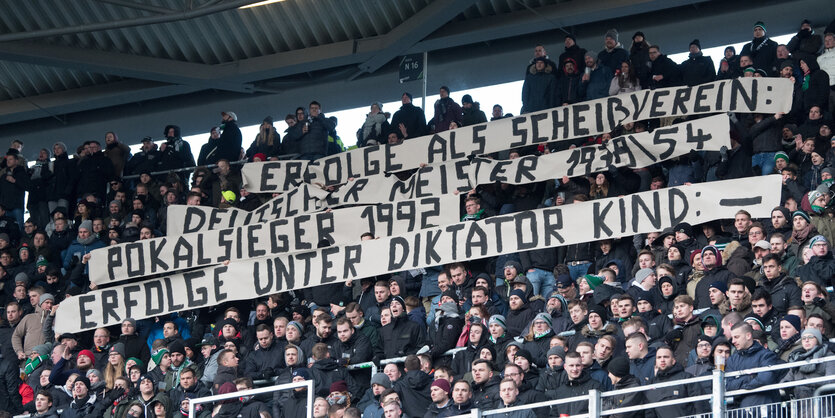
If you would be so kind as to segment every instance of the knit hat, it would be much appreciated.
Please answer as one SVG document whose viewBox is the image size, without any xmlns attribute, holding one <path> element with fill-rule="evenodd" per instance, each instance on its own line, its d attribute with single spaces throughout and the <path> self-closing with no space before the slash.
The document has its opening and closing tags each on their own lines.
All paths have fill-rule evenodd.
<svg viewBox="0 0 835 418">
<path fill-rule="evenodd" d="M 785 152 L 781 151 L 780 151 L 776 153 L 774 159 L 775 163 L 778 159 L 782 159 L 788 163 L 790 161 L 788 156 Z"/>
<path fill-rule="evenodd" d="M 44 266 L 48 266 L 49 264 L 48 260 L 42 255 L 39 255 L 37 259 L 36 264 L 37 267 Z"/>
<path fill-rule="evenodd" d="M 237 121 L 237 116 L 234 112 L 230 111 L 224 111 L 226 112 L 221 112 L 222 117 L 227 115 L 231 117 L 233 121 Z"/>
<path fill-rule="evenodd" d="M 124 358 L 126 358 L 126 352 L 124 343 L 120 342 L 119 342 L 115 344 L 110 348 L 109 353 L 117 353 L 120 355 Z"/>
<path fill-rule="evenodd" d="M 171 354 L 178 353 L 183 355 L 187 354 L 185 352 L 185 347 L 182 341 L 178 339 L 173 341 L 168 345 L 168 349 Z"/>
<path fill-rule="evenodd" d="M 253 162 L 255 159 L 259 159 L 261 161 L 267 161 L 267 156 L 263 153 L 257 153 L 253 155 Z"/>
<path fill-rule="evenodd" d="M 408 92 L 404 92 L 401 96 L 406 95 L 409 99 L 411 101 L 413 100 L 413 96 L 412 94 Z"/>
<path fill-rule="evenodd" d="M 605 33 L 604 40 L 607 38 L 611 38 L 618 42 L 619 35 L 617 30 L 615 29 L 610 29 Z"/>
<path fill-rule="evenodd" d="M 509 297 L 516 296 L 520 298 L 525 305 L 528 301 L 524 291 L 520 289 L 516 289 L 512 291 L 511 291 L 509 295 Z"/>
<path fill-rule="evenodd" d="M 7 242 L 11 242 L 10 239 L 9 235 L 6 233 L 0 233 L 0 240 L 6 241 Z"/>
<path fill-rule="evenodd" d="M 145 370 L 146 368 L 144 362 L 140 359 L 136 357 L 130 357 L 126 359 L 126 363 L 128 363 L 131 361 L 133 361 L 135 365 L 141 369 L 141 370 Z"/>
<path fill-rule="evenodd" d="M 595 304 L 594 305 L 590 305 L 588 308 L 588 314 L 589 316 L 593 313 L 598 315 L 604 323 L 605 322 L 606 322 L 608 318 L 605 308 L 599 305 Z"/>
<path fill-rule="evenodd" d="M 100 381 L 104 380 L 104 378 L 103 373 L 99 370 L 94 368 L 88 370 L 85 376 L 89 379 L 91 375 L 96 375 L 99 380 Z"/>
<path fill-rule="evenodd" d="M 92 221 L 88 219 L 89 220 L 85 220 L 79 225 L 78 229 L 85 229 L 89 231 L 92 231 Z"/>
<path fill-rule="evenodd" d="M 811 219 L 807 213 L 801 210 L 796 210 L 796 211 L 792 213 L 792 219 L 795 217 L 799 216 L 805 219 L 807 223 L 811 223 Z"/>
<path fill-rule="evenodd" d="M 673 285 L 673 279 L 671 276 L 665 275 L 658 279 L 658 283 L 657 283 L 659 287 L 665 282 L 670 284 Z"/>
<path fill-rule="evenodd" d="M 209 346 L 218 344 L 217 343 L 217 341 L 215 337 L 211 334 L 205 334 L 203 338 L 196 346 L 197 347 Z"/>
<path fill-rule="evenodd" d="M 598 286 L 599 286 L 603 283 L 604 279 L 603 277 L 595 275 L 589 274 L 587 274 L 583 276 L 586 280 L 587 283 L 592 290 L 593 290 Z"/>
<path fill-rule="evenodd" d="M 38 305 L 42 305 L 44 302 L 49 301 L 55 302 L 55 297 L 50 293 L 45 293 L 40 296 L 39 300 Z"/>
<path fill-rule="evenodd" d="M 709 289 L 714 288 L 718 290 L 723 294 L 727 292 L 727 285 L 721 281 L 716 281 L 712 283 L 711 283 L 709 287 Z"/>
<path fill-rule="evenodd" d="M 339 380 L 334 382 L 330 385 L 329 392 L 348 392 L 348 390 L 347 383 L 343 380 Z"/>
<path fill-rule="evenodd" d="M 543 321 L 547 324 L 549 328 L 552 326 L 552 319 L 550 315 L 546 313 L 542 312 L 539 312 L 535 317 L 532 322 L 534 323 L 538 321 Z"/>
<path fill-rule="evenodd" d="M 755 29 L 758 27 L 762 28 L 764 32 L 767 32 L 765 25 L 762 21 L 758 21 L 754 24 L 753 29 Z"/>
<path fill-rule="evenodd" d="M 91 384 L 89 379 L 85 376 L 78 376 L 75 381 L 75 383 L 79 383 L 79 382 L 85 385 L 88 390 L 90 389 Z"/>
<path fill-rule="evenodd" d="M 406 305 L 404 299 L 400 296 L 392 296 L 391 301 L 389 305 L 390 305 L 396 302 L 402 305 L 402 306 L 405 311 Z M 456 300 L 457 302 L 457 297 Z"/>
<path fill-rule="evenodd" d="M 765 327 L 761 319 L 758 315 L 752 313 L 748 316 L 743 319 L 743 322 L 753 321 L 757 323 L 761 329 L 764 329 Z"/>
<path fill-rule="evenodd" d="M 597 53 L 593 51 L 587 51 L 584 56 L 585 57 L 590 57 L 594 60 L 596 61 L 598 57 L 597 58 Z"/>
<path fill-rule="evenodd" d="M 129 322 L 135 329 L 137 325 L 137 324 L 136 320 L 132 318 L 127 318 L 123 320 L 122 323 L 123 325 L 125 322 Z"/>
<path fill-rule="evenodd" d="M 392 385 L 390 380 L 388 376 L 381 372 L 379 372 L 373 375 L 370 382 L 372 386 L 375 384 L 382 386 L 386 389 L 390 389 Z"/>
<path fill-rule="evenodd" d="M 20 272 L 15 275 L 15 279 L 14 280 L 15 282 L 24 283 L 24 284 L 28 283 L 29 278 L 27 274 L 24 272 Z"/>
<path fill-rule="evenodd" d="M 53 348 L 51 343 L 47 343 L 45 344 L 37 345 L 32 348 L 32 352 L 36 353 L 40 356 L 49 355 L 52 349 Z"/>
<path fill-rule="evenodd" d="M 516 356 L 519 357 L 525 358 L 530 364 L 533 364 L 533 357 L 530 351 L 526 349 L 521 349 L 517 351 Z"/>
<path fill-rule="evenodd" d="M 295 377 L 299 376 L 305 378 L 303 379 L 308 380 L 310 379 L 310 375 L 308 369 L 304 368 L 298 368 L 293 371 L 292 376 Z"/>
<path fill-rule="evenodd" d="M 95 366 L 95 357 L 91 350 L 85 349 L 81 350 L 78 354 L 78 356 L 85 356 L 89 358 L 93 366 Z"/>
<path fill-rule="evenodd" d="M 675 226 L 673 230 L 674 232 L 683 233 L 689 237 L 694 237 L 693 228 L 689 223 L 683 222 Z"/>
<path fill-rule="evenodd" d="M 564 360 L 566 355 L 565 350 L 562 346 L 553 346 L 555 347 L 551 347 L 547 353 L 547 357 L 552 357 L 550 356 L 556 355 L 560 357 L 560 358 Z"/>
<path fill-rule="evenodd" d="M 801 321 L 799 317 L 795 315 L 791 314 L 786 314 L 788 315 L 784 315 L 781 321 L 785 321 L 791 324 L 798 332 L 801 331 Z"/>
<path fill-rule="evenodd" d="M 646 38 L 643 32 L 642 31 L 638 31 L 633 34 L 632 38 L 633 42 L 635 38 L 639 36 L 643 38 Z"/>
<path fill-rule="evenodd" d="M 511 267 L 515 269 L 517 273 L 517 274 L 523 272 L 523 269 L 521 265 L 522 264 L 517 261 L 513 260 L 507 260 L 504 266 L 504 270 Z"/>
<path fill-rule="evenodd" d="M 467 94 L 465 94 L 462 98 L 462 104 L 466 103 L 470 103 L 470 104 L 474 103 L 472 98 L 471 95 Z"/>
<path fill-rule="evenodd" d="M 168 349 L 166 348 L 162 348 L 153 353 L 152 355 L 152 359 L 155 364 L 159 364 L 164 354 L 169 353 Z"/>
<path fill-rule="evenodd" d="M 807 336 L 807 335 L 811 335 L 816 338 L 818 345 L 822 344 L 823 342 L 823 337 L 819 330 L 815 328 L 805 328 L 801 334 L 801 338 Z"/>
<path fill-rule="evenodd" d="M 630 368 L 629 361 L 626 357 L 622 356 L 616 356 L 611 359 L 607 365 L 607 371 L 618 378 L 622 378 L 629 375 Z"/>
<path fill-rule="evenodd" d="M 709 246 L 705 246 L 702 250 L 702 256 L 704 259 L 704 253 L 709 252 L 713 253 L 715 255 L 716 259 L 716 267 L 718 267 L 722 265 L 722 254 L 718 247 L 713 245 L 707 245 Z"/>
<path fill-rule="evenodd" d="M 707 335 L 703 334 L 702 334 L 698 336 L 697 341 L 700 342 L 708 342 L 712 347 L 713 339 L 713 338 Z"/>
<path fill-rule="evenodd" d="M 445 296 L 452 298 L 456 304 L 459 303 L 459 298 L 457 294 L 454 290 L 448 289 L 441 294 L 441 299 Z"/>
<path fill-rule="evenodd" d="M 817 235 L 812 238 L 811 238 L 809 246 L 810 248 L 817 243 L 820 242 L 826 243 L 828 246 L 828 242 L 826 238 L 822 235 Z"/>
<path fill-rule="evenodd" d="M 576 44 L 577 41 L 576 36 L 575 34 L 571 33 L 567 33 L 564 39 L 568 39 L 568 38 L 572 39 L 572 41 Z"/>
<path fill-rule="evenodd" d="M 814 201 L 823 195 L 824 194 L 819 191 L 815 190 L 814 191 L 810 191 L 808 194 L 808 201 L 810 205 L 813 205 Z"/>
<path fill-rule="evenodd" d="M 499 315 L 497 314 L 492 316 L 491 316 L 488 322 L 488 326 L 491 325 L 496 324 L 500 326 L 504 329 L 507 330 L 506 319 L 503 315 Z"/>
<path fill-rule="evenodd" d="M 390 389 L 392 386 L 391 382 L 388 376 L 381 372 L 379 372 L 373 375 L 370 382 L 372 386 L 375 384 L 382 386 L 386 389 Z"/>
<path fill-rule="evenodd" d="M 700 41 L 697 39 L 692 40 L 688 46 L 696 45 L 701 51 L 701 48 Z"/>
<path fill-rule="evenodd" d="M 641 291 L 637 293 L 636 302 L 636 304 L 641 301 L 645 301 L 650 303 L 650 304 L 654 306 L 655 305 L 655 301 L 651 292 L 641 290 Z"/>
<path fill-rule="evenodd" d="M 300 323 L 296 321 L 291 321 L 288 323 L 288 327 L 291 326 L 296 327 L 299 333 L 299 334 L 303 334 L 304 330 L 304 326 Z"/>
<path fill-rule="evenodd" d="M 449 381 L 445 379 L 437 379 L 435 380 L 434 380 L 430 387 L 438 387 L 446 393 L 448 394 L 449 393 L 451 388 L 450 385 Z"/>
<path fill-rule="evenodd" d="M 638 284 L 642 283 L 643 281 L 651 275 L 654 274 L 654 270 L 650 268 L 643 268 L 639 270 L 638 271 L 635 276 L 635 283 Z"/>
</svg>

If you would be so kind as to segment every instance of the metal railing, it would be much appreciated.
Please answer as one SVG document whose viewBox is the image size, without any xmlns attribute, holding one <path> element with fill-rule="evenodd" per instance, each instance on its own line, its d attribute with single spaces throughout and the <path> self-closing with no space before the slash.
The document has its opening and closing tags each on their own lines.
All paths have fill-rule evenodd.
<svg viewBox="0 0 835 418">
<path fill-rule="evenodd" d="M 234 392 L 226 394 L 222 394 L 199 398 L 189 399 L 189 411 L 188 418 L 195 418 L 194 411 L 196 405 L 206 403 L 219 401 L 252 395 L 256 395 L 301 387 L 307 387 L 307 418 L 312 418 L 314 397 L 314 384 L 312 380 L 307 380 L 300 382 L 293 382 L 279 385 Z"/>
<path fill-rule="evenodd" d="M 457 416 L 457 418 L 490 416 L 509 412 L 561 405 L 576 402 L 587 402 L 589 413 L 576 417 L 591 417 L 595 418 L 694 402 L 710 401 L 710 412 L 700 413 L 692 417 L 745 417 L 764 416 L 781 418 L 786 417 L 816 417 L 835 416 L 835 394 L 820 396 L 822 392 L 835 392 L 835 384 L 822 386 L 815 391 L 815 397 L 727 410 L 728 400 L 734 397 L 745 396 L 757 393 L 830 382 L 835 382 L 835 376 L 825 376 L 781 383 L 777 382 L 752 389 L 725 391 L 726 379 L 763 372 L 784 370 L 806 365 L 835 361 L 835 355 L 823 358 L 755 368 L 731 372 L 716 370 L 709 376 L 702 376 L 605 392 L 590 390 L 587 395 L 483 411 L 476 409 L 467 414 Z M 711 380 L 712 392 L 707 394 L 631 406 L 606 409 L 602 407 L 602 399 L 633 393 L 662 389 L 668 387 L 702 383 Z"/>
</svg>

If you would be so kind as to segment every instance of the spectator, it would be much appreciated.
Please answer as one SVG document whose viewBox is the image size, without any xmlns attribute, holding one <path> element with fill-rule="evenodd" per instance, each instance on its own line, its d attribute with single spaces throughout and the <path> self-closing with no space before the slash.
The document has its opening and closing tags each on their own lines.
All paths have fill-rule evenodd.
<svg viewBox="0 0 835 418">
<path fill-rule="evenodd" d="M 585 72 L 581 78 L 581 96 L 588 100 L 592 100 L 602 98 L 607 96 L 609 87 L 611 83 L 613 73 L 611 69 L 602 65 L 596 55 L 592 52 L 587 52 L 584 59 L 585 65 Z"/>
<path fill-rule="evenodd" d="M 459 379 L 455 381 L 452 387 L 452 403 L 445 410 L 440 412 L 438 416 L 440 418 L 462 415 L 469 413 L 472 407 L 472 392 L 469 384 L 467 381 Z"/>
<path fill-rule="evenodd" d="M 609 89 L 609 95 L 615 95 L 619 94 L 630 93 L 641 90 L 641 85 L 636 74 L 633 70 L 632 64 L 628 61 L 624 61 L 619 69 L 616 71 L 615 76 L 612 80 Z"/>
<path fill-rule="evenodd" d="M 787 361 L 793 352 L 801 348 L 801 321 L 799 317 L 795 315 L 784 315 L 779 323 L 780 343 L 774 350 L 776 355 L 783 361 Z"/>
<path fill-rule="evenodd" d="M 498 406 L 503 408 L 507 408 L 519 405 L 522 403 L 518 400 L 519 391 L 513 379 L 506 378 L 501 381 L 500 388 L 500 396 L 501 402 Z M 517 410 L 517 411 L 506 413 L 505 416 L 513 418 L 534 418 L 535 416 L 531 410 Z"/>
<path fill-rule="evenodd" d="M 732 337 L 732 342 L 737 351 L 727 359 L 726 371 L 730 372 L 753 368 L 768 366 L 777 364 L 778 360 L 777 355 L 763 347 L 760 343 L 753 338 L 753 329 L 746 323 L 741 323 L 733 326 L 731 333 Z M 777 380 L 777 372 L 766 371 L 753 374 L 745 374 L 726 379 L 727 390 L 754 389 L 773 383 Z M 740 396 L 740 407 L 759 405 L 768 405 L 779 401 L 779 394 L 777 390 L 762 392 Z"/>
<path fill-rule="evenodd" d="M 106 197 L 107 183 L 116 177 L 114 167 L 112 162 L 102 150 L 99 142 L 95 140 L 91 140 L 84 145 L 87 149 L 86 157 L 78 163 L 78 180 L 76 185 L 77 195 L 93 194 L 100 201 Z"/>
<path fill-rule="evenodd" d="M 386 138 L 391 129 L 387 119 L 387 115 L 382 112 L 382 105 L 378 102 L 371 103 L 370 112 L 366 115 L 366 119 L 357 134 L 357 145 L 361 147 L 365 146 L 382 145 L 388 142 Z"/>
<path fill-rule="evenodd" d="M 473 381 L 471 386 L 472 390 L 473 408 L 486 409 L 490 409 L 495 406 L 498 406 L 499 399 L 499 383 L 501 379 L 498 375 L 494 375 L 490 361 L 483 359 L 477 359 L 472 364 L 471 368 Z"/>
<path fill-rule="evenodd" d="M 651 69 L 649 53 L 650 44 L 646 41 L 644 33 L 639 31 L 632 36 L 632 44 L 629 53 L 629 59 L 632 72 L 636 74 L 638 82 L 642 86 L 648 86 L 650 81 L 651 73 Z"/>
<path fill-rule="evenodd" d="M 634 375 L 630 374 L 630 364 L 624 357 L 617 357 L 610 361 L 607 367 L 608 373 L 614 387 L 614 390 L 618 390 L 639 387 L 640 383 Z M 634 392 L 632 393 L 604 398 L 604 409 L 624 408 L 644 404 L 646 403 L 646 398 L 644 392 Z M 631 413 L 615 414 L 610 416 L 623 418 L 630 417 L 640 417 L 643 411 L 636 411 Z"/>
<path fill-rule="evenodd" d="M 181 136 L 179 125 L 167 125 L 164 130 L 163 134 L 165 138 L 165 142 L 160 147 L 160 156 L 159 169 L 165 171 L 195 166 L 195 161 L 189 144 Z M 187 177 L 181 173 L 180 177 L 184 182 Z"/>
<path fill-rule="evenodd" d="M 28 314 L 22 318 L 16 327 L 12 335 L 12 345 L 19 360 L 26 359 L 26 353 L 30 353 L 34 347 L 45 343 L 45 337 L 42 332 L 44 321 L 51 311 L 55 301 L 54 296 L 48 293 L 44 293 L 39 296 L 38 303 L 33 313 Z"/>
<path fill-rule="evenodd" d="M 609 29 L 604 36 L 604 49 L 597 54 L 597 59 L 601 67 L 608 69 L 610 71 L 610 75 L 614 75 L 614 71 L 621 68 L 621 64 L 629 60 L 629 54 L 619 42 L 619 35 L 616 29 Z"/>
<path fill-rule="evenodd" d="M 587 395 L 589 390 L 596 390 L 600 391 L 604 388 L 598 381 L 592 378 L 589 370 L 584 366 L 580 355 L 576 352 L 570 352 L 565 355 L 565 360 L 564 367 L 565 373 L 559 389 L 556 394 L 558 398 L 568 398 Z M 587 402 L 574 402 L 566 404 L 551 406 L 551 416 L 562 414 L 575 415 L 588 413 L 588 406 Z"/>
<path fill-rule="evenodd" d="M 441 86 L 439 90 L 440 99 L 435 102 L 434 107 L 434 115 L 433 120 L 434 128 L 434 132 L 441 132 L 462 126 L 462 118 L 463 112 L 460 106 L 449 97 L 450 91 L 447 86 Z"/>
<path fill-rule="evenodd" d="M 824 48 L 822 53 L 816 59 L 819 68 L 824 71 L 829 75 L 829 109 L 835 109 L 835 82 L 835 34 L 829 33 L 824 34 Z"/>
<path fill-rule="evenodd" d="M 793 278 L 787 276 L 782 270 L 778 256 L 770 254 L 763 258 L 762 265 L 764 276 L 762 287 L 771 294 L 772 303 L 777 314 L 784 315 L 791 306 L 795 306 L 802 305 L 801 300 L 801 292 Z"/>
<path fill-rule="evenodd" d="M 246 152 L 246 158 L 251 161 L 259 153 L 264 155 L 269 159 L 276 159 L 281 153 L 281 137 L 274 126 L 273 118 L 267 115 L 263 120 L 259 128 L 259 132 L 249 147 Z"/>
<path fill-rule="evenodd" d="M 24 223 L 23 213 L 24 211 L 24 199 L 25 193 L 30 187 L 30 178 L 25 166 L 20 165 L 18 157 L 19 153 L 14 149 L 9 149 L 6 155 L 5 162 L 5 167 L 0 168 L 0 204 L 9 215 L 17 223 L 18 235 Z"/>
<path fill-rule="evenodd" d="M 577 103 L 582 100 L 581 84 L 581 73 L 578 66 L 585 68 L 585 63 L 584 58 L 575 61 L 575 58 L 566 58 L 562 64 L 562 71 L 559 78 L 558 90 L 560 94 L 561 103 L 557 102 L 558 105 L 565 105 Z"/>
<path fill-rule="evenodd" d="M 522 100 L 523 104 L 522 113 L 527 113 L 534 112 L 550 108 L 561 102 L 558 96 L 557 83 L 553 68 L 545 57 L 537 57 L 525 77 L 522 92 Z"/>
<path fill-rule="evenodd" d="M 422 136 L 426 134 L 426 121 L 424 111 L 425 110 L 412 105 L 413 95 L 405 91 L 401 97 L 401 106 L 399 110 L 395 112 L 392 118 L 391 126 L 399 132 L 402 138 L 414 138 Z"/>
<path fill-rule="evenodd" d="M 753 41 L 744 45 L 740 55 L 751 57 L 753 67 L 757 69 L 772 69 L 777 58 L 776 51 L 778 46 L 776 42 L 767 37 L 765 25 L 763 22 L 759 21 L 754 24 L 753 31 Z M 746 68 L 741 61 L 741 67 Z"/>
<path fill-rule="evenodd" d="M 829 286 L 833 277 L 835 277 L 835 258 L 830 250 L 827 239 L 820 235 L 816 235 L 809 240 L 808 248 L 811 248 L 812 256 L 806 264 L 797 269 L 797 275 L 808 281 L 813 281 L 822 286 Z M 794 219 L 803 218 L 798 213 Z M 800 248 L 803 248 L 803 243 Z"/>
<path fill-rule="evenodd" d="M 820 68 L 816 60 L 812 57 L 805 57 L 799 60 L 799 64 L 802 74 L 802 84 L 801 88 L 802 106 L 801 111 L 805 114 L 814 106 L 818 107 L 821 112 L 826 112 L 829 104 L 829 96 L 826 89 L 829 85 L 828 74 Z"/>
<path fill-rule="evenodd" d="M 827 357 L 834 354 L 825 343 L 820 331 L 814 328 L 807 328 L 802 331 L 800 339 L 802 347 L 792 352 L 788 358 L 788 362 L 796 362 L 805 361 Z M 792 382 L 826 376 L 831 376 L 835 371 L 835 362 L 830 362 L 814 364 L 806 364 L 790 369 L 786 375 L 781 379 L 781 382 Z M 796 399 L 811 398 L 816 389 L 822 385 L 820 383 L 790 387 L 790 390 Z"/>
<path fill-rule="evenodd" d="M 296 153 L 301 155 L 296 159 L 312 161 L 327 155 L 328 143 L 328 133 L 336 128 L 334 125 L 322 112 L 320 103 L 316 101 L 312 101 L 309 106 L 309 116 L 292 127 L 288 130 L 283 146 L 284 153 L 292 154 Z M 299 113 L 297 109 L 297 118 L 299 117 Z M 302 108 L 302 117 L 304 117 Z"/>
<path fill-rule="evenodd" d="M 96 395 L 89 392 L 90 386 L 90 380 L 83 376 L 79 376 L 75 381 L 73 385 L 72 396 L 72 400 L 69 405 L 59 414 L 60 418 L 82 418 L 90 415 L 95 407 Z"/>
<path fill-rule="evenodd" d="M 564 44 L 565 50 L 559 57 L 559 66 L 556 76 L 561 79 L 562 74 L 566 74 L 565 68 L 566 62 L 573 62 L 574 66 L 574 71 L 570 72 L 579 74 L 584 72 L 585 64 L 584 58 L 587 50 L 578 46 L 576 42 L 576 36 L 571 33 L 565 34 Z M 530 71 L 530 65 L 526 74 L 527 75 Z"/>
<path fill-rule="evenodd" d="M 119 140 L 117 135 L 113 132 L 107 132 L 105 135 L 105 154 L 110 160 L 112 164 L 115 177 L 122 177 L 123 175 L 124 169 L 131 156 L 130 148 Z"/>
<path fill-rule="evenodd" d="M 724 51 L 724 56 L 720 62 L 719 69 L 716 76 L 717 80 L 733 79 L 741 76 L 740 65 L 740 57 L 736 53 L 734 46 L 727 46 Z"/>
<path fill-rule="evenodd" d="M 658 45 L 653 45 L 649 47 L 649 57 L 651 61 L 651 74 L 649 88 L 653 89 L 660 88 L 674 87 L 681 84 L 681 72 L 678 66 L 666 55 L 662 54 Z"/>
<path fill-rule="evenodd" d="M 801 23 L 798 33 L 792 37 L 787 46 L 788 52 L 792 53 L 792 58 L 797 61 L 805 60 L 807 62 L 814 61 L 822 49 L 823 45 L 823 40 L 821 36 L 815 33 L 814 29 L 812 28 L 811 23 L 808 19 L 804 19 Z"/>
<path fill-rule="evenodd" d="M 465 94 L 462 98 L 462 122 L 461 126 L 469 126 L 487 122 L 487 118 L 483 111 L 480 110 L 480 102 L 474 102 L 472 98 L 469 94 Z"/>
<path fill-rule="evenodd" d="M 667 346 L 662 346 L 656 350 L 656 372 L 655 377 L 651 379 L 651 383 L 661 383 L 685 379 L 692 377 L 689 373 L 685 372 L 683 366 L 677 362 L 672 349 Z M 702 391 L 700 385 L 691 383 L 665 387 L 645 392 L 646 400 L 651 403 L 700 395 Z M 703 402 L 694 402 L 680 403 L 667 406 L 654 408 L 654 412 L 659 416 L 685 416 L 703 412 L 707 409 Z"/>
<path fill-rule="evenodd" d="M 689 86 L 693 86 L 714 81 L 716 72 L 714 64 L 711 58 L 702 55 L 700 43 L 698 39 L 694 39 L 689 46 L 690 53 L 688 59 L 680 65 L 680 67 L 684 83 Z"/>
</svg>

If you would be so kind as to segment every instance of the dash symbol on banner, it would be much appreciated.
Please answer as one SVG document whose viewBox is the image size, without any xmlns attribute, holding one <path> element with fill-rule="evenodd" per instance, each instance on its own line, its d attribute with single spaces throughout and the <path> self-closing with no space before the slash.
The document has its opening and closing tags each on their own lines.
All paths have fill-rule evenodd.
<svg viewBox="0 0 835 418">
<path fill-rule="evenodd" d="M 735 206 L 746 206 L 757 205 L 762 202 L 762 196 L 755 196 L 757 197 L 744 198 L 722 199 L 721 198 L 719 202 L 720 206 L 732 207 Z"/>
</svg>

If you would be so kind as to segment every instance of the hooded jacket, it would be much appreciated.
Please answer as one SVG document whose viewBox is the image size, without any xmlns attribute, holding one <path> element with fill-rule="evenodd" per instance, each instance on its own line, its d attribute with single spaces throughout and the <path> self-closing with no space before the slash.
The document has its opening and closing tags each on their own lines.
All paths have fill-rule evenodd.
<svg viewBox="0 0 835 418">
<path fill-rule="evenodd" d="M 523 104 L 522 113 L 534 112 L 551 108 L 557 106 L 558 98 L 558 89 L 557 80 L 554 75 L 556 70 L 550 63 L 546 62 L 543 70 L 539 71 L 536 68 L 536 63 L 530 66 L 528 72 L 525 77 L 522 90 L 522 100 Z"/>
<path fill-rule="evenodd" d="M 826 72 L 821 70 L 817 62 L 814 58 L 807 58 L 803 60 L 808 66 L 810 71 L 808 75 L 804 75 L 804 79 L 802 82 L 802 101 L 804 114 L 808 114 L 808 110 L 813 106 L 819 106 L 824 114 L 828 108 L 829 89 L 829 77 Z"/>
<path fill-rule="evenodd" d="M 419 325 L 410 319 L 404 313 L 398 317 L 392 318 L 392 322 L 379 330 L 381 339 L 383 346 L 385 358 L 391 358 L 414 354 L 424 345 L 423 331 Z"/>
<path fill-rule="evenodd" d="M 824 287 L 835 285 L 835 258 L 830 250 L 825 256 L 812 256 L 808 263 L 795 269 L 795 275 L 800 277 L 805 281 L 810 280 L 815 282 Z"/>
<path fill-rule="evenodd" d="M 719 281 L 727 285 L 728 281 L 735 276 L 731 272 L 726 269 L 722 263 L 722 252 L 713 247 L 716 254 L 716 265 L 713 269 L 703 271 L 704 275 L 696 286 L 695 293 L 696 309 L 706 308 L 710 308 L 711 306 L 709 295 L 709 289 L 711 284 L 717 281 Z"/>
<path fill-rule="evenodd" d="M 349 391 L 353 397 L 358 397 L 362 395 L 362 391 L 360 387 L 346 369 L 339 367 L 338 363 L 333 359 L 329 358 L 325 358 L 320 360 L 315 361 L 309 371 L 315 383 L 315 388 L 317 396 L 327 397 L 330 392 L 330 387 L 332 383 L 343 379 L 347 384 Z"/>
<path fill-rule="evenodd" d="M 410 417 L 423 417 L 432 401 L 430 395 L 430 387 L 433 381 L 431 376 L 420 370 L 409 370 L 391 386 L 400 396 L 404 415 Z"/>
</svg>

